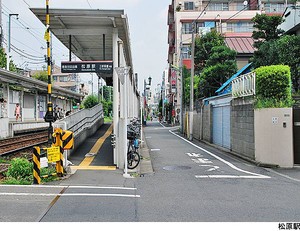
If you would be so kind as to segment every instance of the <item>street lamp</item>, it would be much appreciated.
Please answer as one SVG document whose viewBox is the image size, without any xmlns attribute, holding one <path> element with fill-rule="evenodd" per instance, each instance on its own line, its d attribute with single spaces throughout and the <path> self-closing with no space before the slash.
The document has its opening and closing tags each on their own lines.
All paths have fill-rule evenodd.
<svg viewBox="0 0 300 231">
<path fill-rule="evenodd" d="M 151 83 L 152 79 L 151 76 L 150 77 L 149 75 L 148 82 L 147 84 L 145 79 L 144 82 L 144 122 L 143 120 L 144 124 L 145 125 L 146 125 L 147 111 L 146 113 L 147 105 L 148 95 L 146 95 L 146 90 L 150 90 Z"/>
<path fill-rule="evenodd" d="M 7 60 L 7 70 L 9 70 L 10 57 L 11 47 L 11 18 L 12 16 L 16 16 L 18 20 L 18 18 L 19 14 L 9 14 L 8 25 L 8 45 Z"/>
</svg>

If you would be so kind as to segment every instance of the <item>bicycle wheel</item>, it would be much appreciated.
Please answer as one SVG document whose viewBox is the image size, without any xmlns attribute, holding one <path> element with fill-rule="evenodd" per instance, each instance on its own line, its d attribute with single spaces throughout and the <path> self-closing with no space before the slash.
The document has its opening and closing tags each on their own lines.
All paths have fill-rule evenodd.
<svg viewBox="0 0 300 231">
<path fill-rule="evenodd" d="M 130 151 L 127 155 L 127 161 L 128 163 L 127 168 L 129 169 L 133 169 L 137 167 L 140 161 L 140 156 L 137 152 L 133 151 Z"/>
</svg>

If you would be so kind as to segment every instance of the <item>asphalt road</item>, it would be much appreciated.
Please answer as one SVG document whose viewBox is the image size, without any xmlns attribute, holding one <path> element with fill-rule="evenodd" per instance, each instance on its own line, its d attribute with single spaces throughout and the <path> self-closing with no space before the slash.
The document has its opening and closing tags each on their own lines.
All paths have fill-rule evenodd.
<svg viewBox="0 0 300 231">
<path fill-rule="evenodd" d="M 167 128 L 162 126 L 154 120 L 145 127 L 145 137 L 152 162 L 154 173 L 131 179 L 123 178 L 121 170 L 109 171 L 95 171 L 79 170 L 69 178 L 60 182 L 59 185 L 39 186 L 0 186 L 0 208 L 6 208 L 0 210 L 0 221 L 37 221 L 46 222 L 51 221 L 78 222 L 82 221 L 95 222 L 101 221 L 110 222 L 186 222 L 190 221 L 199 222 L 271 222 L 299 221 L 300 215 L 300 199 L 299 195 L 300 187 L 300 181 L 280 175 L 270 169 L 263 168 L 233 157 L 223 152 L 198 142 L 190 143 L 176 134 L 176 128 Z M 299 175 L 300 170 L 294 170 L 294 176 Z"/>
</svg>

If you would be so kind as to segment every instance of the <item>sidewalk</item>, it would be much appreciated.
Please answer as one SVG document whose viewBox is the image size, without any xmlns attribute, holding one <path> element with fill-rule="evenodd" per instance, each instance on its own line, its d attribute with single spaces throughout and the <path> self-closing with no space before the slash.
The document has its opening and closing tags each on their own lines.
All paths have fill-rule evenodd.
<svg viewBox="0 0 300 231">
<path fill-rule="evenodd" d="M 154 172 L 151 160 L 149 149 L 147 145 L 146 139 L 145 138 L 145 134 L 143 133 L 144 140 L 140 146 L 140 150 L 141 160 L 139 167 L 138 172 L 140 176 L 144 176 L 146 174 L 153 174 Z"/>
</svg>

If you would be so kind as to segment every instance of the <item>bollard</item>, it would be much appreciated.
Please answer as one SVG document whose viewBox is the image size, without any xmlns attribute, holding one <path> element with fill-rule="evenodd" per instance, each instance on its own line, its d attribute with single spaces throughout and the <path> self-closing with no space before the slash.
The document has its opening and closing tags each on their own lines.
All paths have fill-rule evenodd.
<svg viewBox="0 0 300 231">
<path fill-rule="evenodd" d="M 41 180 L 40 175 L 40 148 L 38 147 L 34 147 L 33 152 L 33 175 L 34 179 L 33 180 L 33 184 L 40 184 Z"/>
</svg>

